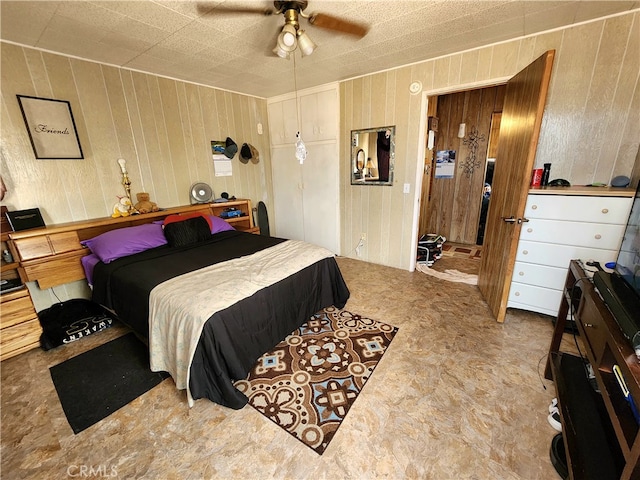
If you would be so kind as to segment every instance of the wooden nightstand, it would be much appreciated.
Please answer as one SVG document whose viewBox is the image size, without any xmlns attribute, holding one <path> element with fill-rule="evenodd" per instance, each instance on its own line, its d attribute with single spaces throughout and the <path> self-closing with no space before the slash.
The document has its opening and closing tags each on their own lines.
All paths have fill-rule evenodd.
<svg viewBox="0 0 640 480">
<path fill-rule="evenodd" d="M 24 283 L 26 278 L 18 260 L 18 253 L 13 242 L 9 238 L 9 225 L 5 215 L 6 209 L 3 205 L 1 214 L 0 231 L 0 247 L 2 251 L 9 250 L 13 258 L 13 262 L 6 262 L 3 258 L 0 262 L 0 275 L 2 279 L 11 280 L 20 279 L 23 285 L 20 289 L 9 291 L 0 295 L 0 361 L 7 359 L 34 348 L 39 347 L 42 330 L 29 291 Z"/>
<path fill-rule="evenodd" d="M 0 295 L 0 361 L 7 359 L 32 349 L 39 347 L 42 330 L 27 287 L 25 285 L 22 289 L 13 291 Z"/>
</svg>

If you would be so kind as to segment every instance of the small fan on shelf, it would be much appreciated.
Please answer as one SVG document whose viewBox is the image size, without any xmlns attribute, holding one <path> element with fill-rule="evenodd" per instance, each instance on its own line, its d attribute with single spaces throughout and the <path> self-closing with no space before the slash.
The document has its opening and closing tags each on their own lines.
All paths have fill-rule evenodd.
<svg viewBox="0 0 640 480">
<path fill-rule="evenodd" d="M 191 204 L 202 204 L 209 203 L 213 196 L 213 192 L 210 186 L 205 183 L 199 182 L 192 185 L 190 189 L 190 200 Z"/>
</svg>

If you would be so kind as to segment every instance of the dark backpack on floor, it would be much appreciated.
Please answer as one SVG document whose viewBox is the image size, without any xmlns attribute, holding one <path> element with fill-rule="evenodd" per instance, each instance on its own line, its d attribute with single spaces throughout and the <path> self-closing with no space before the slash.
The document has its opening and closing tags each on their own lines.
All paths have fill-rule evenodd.
<svg viewBox="0 0 640 480">
<path fill-rule="evenodd" d="M 50 307 L 37 313 L 43 332 L 40 339 L 41 347 L 45 350 L 49 350 L 65 343 L 70 343 L 77 340 L 110 327 L 113 323 L 113 317 L 107 310 L 98 304 L 86 299 L 73 299 L 54 304 Z"/>
</svg>

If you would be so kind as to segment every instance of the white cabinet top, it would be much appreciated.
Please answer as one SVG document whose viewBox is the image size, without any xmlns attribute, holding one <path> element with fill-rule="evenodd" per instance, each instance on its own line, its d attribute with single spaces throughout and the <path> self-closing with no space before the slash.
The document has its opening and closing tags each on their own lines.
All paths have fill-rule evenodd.
<svg viewBox="0 0 640 480">
<path fill-rule="evenodd" d="M 528 193 L 531 195 L 560 195 L 583 196 L 601 196 L 624 197 L 634 197 L 635 193 L 635 189 L 629 188 L 603 187 L 572 186 L 570 187 L 545 187 L 531 188 Z"/>
</svg>

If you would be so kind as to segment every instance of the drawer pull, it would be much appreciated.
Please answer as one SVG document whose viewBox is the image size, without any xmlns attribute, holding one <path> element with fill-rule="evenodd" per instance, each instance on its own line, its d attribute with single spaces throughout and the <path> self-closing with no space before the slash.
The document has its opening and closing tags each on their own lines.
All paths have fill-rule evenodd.
<svg viewBox="0 0 640 480">
<path fill-rule="evenodd" d="M 532 228 L 528 228 L 527 231 L 528 233 L 532 233 L 533 231 L 533 229 Z"/>
<path fill-rule="evenodd" d="M 527 250 L 523 250 L 523 255 L 527 255 L 528 253 L 528 251 Z"/>
<path fill-rule="evenodd" d="M 602 213 L 605 214 L 607 214 L 609 210 L 607 208 L 603 208 L 605 209 L 602 209 Z"/>
<path fill-rule="evenodd" d="M 590 323 L 586 323 L 585 322 L 584 327 L 592 328 L 595 328 L 595 325 Z"/>
<path fill-rule="evenodd" d="M 600 234 L 596 234 L 595 236 L 595 240 L 596 238 L 597 240 L 601 239 L 601 235 Z"/>
<path fill-rule="evenodd" d="M 538 208 L 537 205 L 533 205 L 531 206 L 532 210 L 536 210 Z"/>
<path fill-rule="evenodd" d="M 524 272 L 522 271 L 521 270 L 518 274 L 520 275 L 518 276 L 524 276 Z"/>
<path fill-rule="evenodd" d="M 520 292 L 515 292 L 515 296 L 520 296 Z"/>
</svg>

